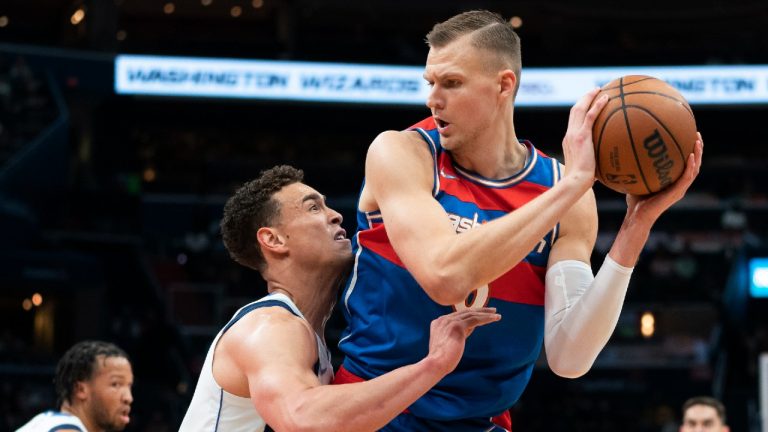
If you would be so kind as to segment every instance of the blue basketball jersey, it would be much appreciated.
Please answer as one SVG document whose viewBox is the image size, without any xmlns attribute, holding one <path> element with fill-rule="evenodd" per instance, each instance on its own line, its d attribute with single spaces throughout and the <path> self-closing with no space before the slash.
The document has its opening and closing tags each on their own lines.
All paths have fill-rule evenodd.
<svg viewBox="0 0 768 432">
<path fill-rule="evenodd" d="M 431 321 L 458 308 L 488 306 L 495 307 L 502 316 L 501 321 L 477 328 L 468 339 L 463 357 L 457 368 L 409 408 L 409 412 L 418 417 L 440 421 L 495 416 L 511 407 L 524 390 L 542 346 L 544 325 L 544 278 L 550 249 L 557 236 L 557 225 L 538 243 L 522 262 L 486 286 L 480 287 L 463 303 L 452 307 L 442 306 L 430 299 L 404 266 L 390 244 L 380 212 L 362 212 L 358 209 L 358 230 L 352 242 L 355 259 L 353 269 L 346 283 L 341 303 L 348 325 L 338 346 L 345 353 L 344 368 L 363 379 L 371 379 L 401 366 L 417 362 L 427 355 Z M 501 180 L 490 180 L 454 164 L 449 152 L 442 149 L 438 132 L 434 129 L 417 129 L 433 154 L 434 186 L 433 195 L 445 210 L 457 234 L 461 233 L 513 211 L 552 187 L 560 179 L 560 164 L 538 151 L 528 142 L 521 142 L 528 150 L 528 158 L 523 169 L 514 176 Z M 418 215 L 414 215 L 413 223 L 419 224 Z"/>
</svg>

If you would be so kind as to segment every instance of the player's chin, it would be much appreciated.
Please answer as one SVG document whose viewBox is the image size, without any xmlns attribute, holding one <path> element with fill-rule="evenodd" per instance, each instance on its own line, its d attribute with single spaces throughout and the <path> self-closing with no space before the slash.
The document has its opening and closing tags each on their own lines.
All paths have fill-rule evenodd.
<svg viewBox="0 0 768 432">
<path fill-rule="evenodd" d="M 454 149 L 456 146 L 457 141 L 457 137 L 453 134 L 445 135 L 440 134 L 440 139 L 441 147 L 446 148 L 444 149 L 450 150 Z"/>
<path fill-rule="evenodd" d="M 125 430 L 126 426 L 127 428 L 127 423 L 119 422 L 121 423 L 116 423 L 112 424 L 109 430 L 112 431 L 117 431 L 117 432 Z"/>
<path fill-rule="evenodd" d="M 340 238 L 342 239 L 337 239 L 333 241 L 334 243 L 334 247 L 338 249 L 343 252 L 347 252 L 348 251 L 351 255 L 351 240 L 347 238 Z"/>
<path fill-rule="evenodd" d="M 130 415 L 123 413 L 118 413 L 112 423 L 112 430 L 117 431 L 121 431 L 125 429 L 130 422 Z"/>
</svg>

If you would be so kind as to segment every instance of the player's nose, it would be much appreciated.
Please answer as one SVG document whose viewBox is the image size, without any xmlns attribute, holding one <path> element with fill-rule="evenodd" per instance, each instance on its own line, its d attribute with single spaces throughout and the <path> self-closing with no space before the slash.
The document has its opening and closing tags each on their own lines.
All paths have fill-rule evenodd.
<svg viewBox="0 0 768 432">
<path fill-rule="evenodd" d="M 328 210 L 329 218 L 330 223 L 339 225 L 343 222 L 343 217 L 340 213 L 333 209 L 329 208 Z"/>
<path fill-rule="evenodd" d="M 433 86 L 428 96 L 426 101 L 426 105 L 429 109 L 433 111 L 433 114 L 437 110 L 444 109 L 444 102 L 439 92 L 438 91 L 437 86 Z"/>
</svg>

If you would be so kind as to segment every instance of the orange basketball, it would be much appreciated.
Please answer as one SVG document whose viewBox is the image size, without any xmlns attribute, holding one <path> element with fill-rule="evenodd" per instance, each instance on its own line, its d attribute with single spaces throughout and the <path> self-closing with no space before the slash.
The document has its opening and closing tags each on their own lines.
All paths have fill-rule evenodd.
<svg viewBox="0 0 768 432">
<path fill-rule="evenodd" d="M 632 75 L 619 78 L 603 86 L 598 96 L 606 94 L 611 98 L 599 114 L 593 126 L 593 138 L 597 163 L 596 175 L 600 182 L 617 192 L 638 195 L 649 194 L 660 190 L 677 180 L 683 173 L 688 155 L 692 153 L 697 139 L 695 119 L 688 103 L 676 89 L 663 81 L 649 76 Z"/>
</svg>

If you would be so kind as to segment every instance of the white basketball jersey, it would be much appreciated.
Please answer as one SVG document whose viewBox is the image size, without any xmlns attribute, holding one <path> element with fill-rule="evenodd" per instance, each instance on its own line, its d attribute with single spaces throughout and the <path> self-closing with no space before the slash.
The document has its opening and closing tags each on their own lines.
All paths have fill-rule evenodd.
<svg viewBox="0 0 768 432">
<path fill-rule="evenodd" d="M 288 310 L 300 318 L 305 319 L 297 307 L 286 295 L 279 293 L 274 293 L 240 308 L 229 322 L 216 336 L 208 352 L 191 402 L 180 428 L 179 432 L 195 432 L 199 431 L 212 432 L 261 432 L 269 429 L 254 407 L 250 399 L 237 396 L 224 391 L 215 381 L 212 370 L 214 351 L 221 336 L 234 324 L 241 318 L 255 309 L 262 307 L 280 306 Z M 333 377 L 333 370 L 330 353 L 320 336 L 316 335 L 318 358 L 315 371 L 322 385 L 331 383 Z"/>
<path fill-rule="evenodd" d="M 57 411 L 47 411 L 37 415 L 15 432 L 50 432 L 58 430 L 78 430 L 84 432 L 88 432 L 79 418 L 71 414 Z"/>
</svg>

